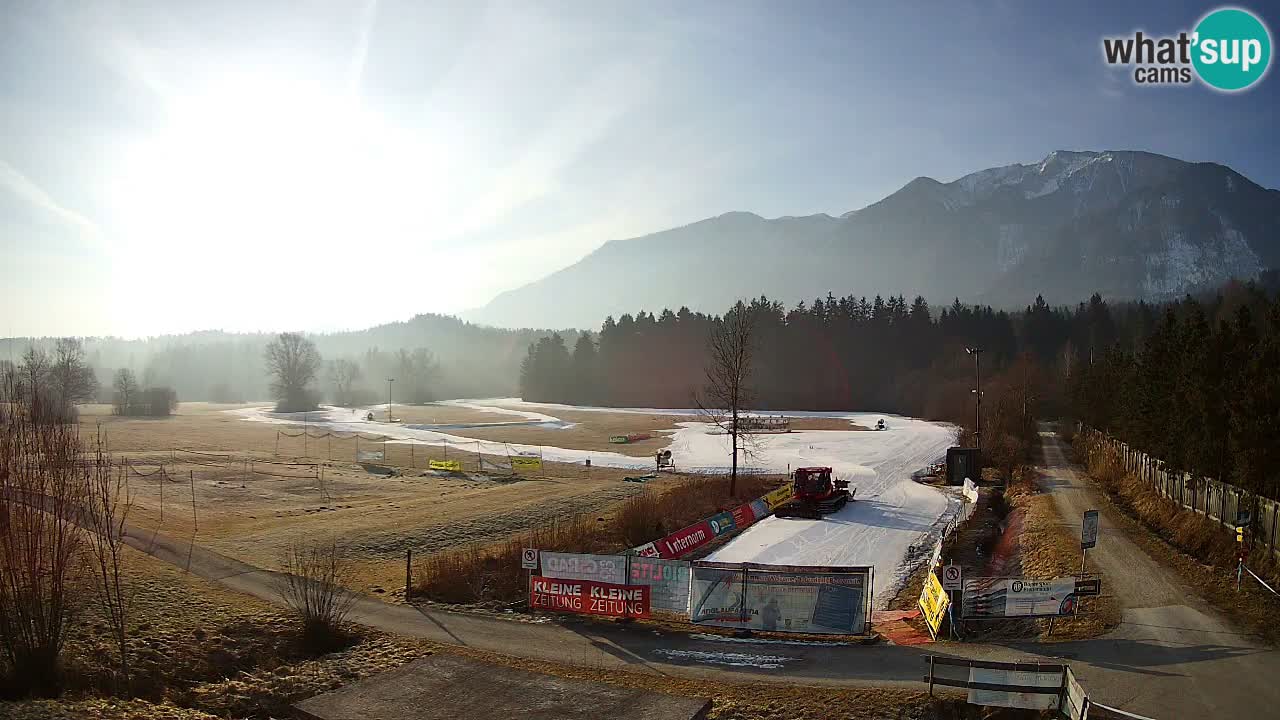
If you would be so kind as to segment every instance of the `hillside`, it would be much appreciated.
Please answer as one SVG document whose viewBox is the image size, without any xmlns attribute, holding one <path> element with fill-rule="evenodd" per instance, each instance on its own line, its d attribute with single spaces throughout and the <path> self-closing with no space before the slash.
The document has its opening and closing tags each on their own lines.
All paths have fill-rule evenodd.
<svg viewBox="0 0 1280 720">
<path fill-rule="evenodd" d="M 931 302 L 966 301 L 1012 306 L 1040 292 L 1051 303 L 1072 302 L 1097 290 L 1107 298 L 1164 300 L 1235 278 L 1251 279 L 1280 265 L 1280 192 L 1263 188 L 1227 167 L 1209 163 L 1195 164 L 1151 153 L 1127 151 L 1081 152 L 1055 151 L 1039 162 L 985 169 L 946 183 L 922 176 L 881 201 L 838 217 L 822 215 L 768 219 L 746 212 L 734 212 L 638 238 L 610 241 L 577 263 L 530 284 L 499 295 L 486 306 L 463 315 L 470 321 L 504 327 L 545 326 L 597 327 L 601 317 L 646 308 L 679 307 L 716 312 L 740 297 L 764 294 L 788 304 L 833 292 L 872 296 L 917 287 Z"/>
</svg>

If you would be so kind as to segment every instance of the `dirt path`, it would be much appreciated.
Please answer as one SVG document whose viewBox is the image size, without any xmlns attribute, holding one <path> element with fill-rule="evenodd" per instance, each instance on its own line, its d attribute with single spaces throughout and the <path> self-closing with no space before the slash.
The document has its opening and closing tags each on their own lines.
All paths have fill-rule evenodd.
<svg viewBox="0 0 1280 720">
<path fill-rule="evenodd" d="M 1055 433 L 1041 432 L 1044 462 L 1040 485 L 1050 492 L 1063 523 L 1078 535 L 1084 510 L 1101 509 L 1098 546 L 1088 553 L 1089 568 L 1102 574 L 1104 592 L 1115 595 L 1123 608 L 1123 621 L 1117 629 L 1096 641 L 1058 644 L 1063 658 L 1085 654 L 1079 651 L 1088 648 L 1089 666 L 1082 669 L 1072 665 L 1091 692 L 1126 710 L 1161 718 L 1186 717 L 1261 717 L 1260 710 L 1280 708 L 1280 654 L 1232 628 L 1170 569 L 1159 564 L 1125 535 L 1108 516 L 1110 508 L 1083 476 L 1083 471 L 1069 461 Z M 1040 646 L 1040 652 L 1055 646 Z"/>
</svg>

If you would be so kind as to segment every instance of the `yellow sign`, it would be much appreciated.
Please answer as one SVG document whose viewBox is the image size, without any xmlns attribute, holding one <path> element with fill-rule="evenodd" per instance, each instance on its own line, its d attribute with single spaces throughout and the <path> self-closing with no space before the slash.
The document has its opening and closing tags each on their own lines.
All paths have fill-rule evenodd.
<svg viewBox="0 0 1280 720">
<path fill-rule="evenodd" d="M 461 466 L 461 462 L 457 460 L 433 460 L 435 459 L 429 461 L 429 469 L 434 470 L 438 470 L 460 472 L 462 468 Z"/>
<path fill-rule="evenodd" d="M 918 603 L 923 615 L 930 630 L 935 640 L 942 621 L 950 602 L 949 596 L 943 588 L 935 573 L 930 572 L 926 580 Z"/>
<path fill-rule="evenodd" d="M 792 485 L 788 483 L 763 496 L 763 498 L 769 509 L 772 510 L 784 503 L 789 501 L 793 496 Z"/>
<path fill-rule="evenodd" d="M 516 456 L 510 458 L 513 471 L 518 470 L 541 470 L 543 465 L 542 458 L 538 457 Z"/>
</svg>

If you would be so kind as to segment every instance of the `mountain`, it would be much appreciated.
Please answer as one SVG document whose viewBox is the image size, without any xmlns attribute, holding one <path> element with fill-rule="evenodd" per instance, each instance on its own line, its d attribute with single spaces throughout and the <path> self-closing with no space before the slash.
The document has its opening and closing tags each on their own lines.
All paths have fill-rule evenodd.
<svg viewBox="0 0 1280 720">
<path fill-rule="evenodd" d="M 746 212 L 734 212 L 638 238 L 610 241 L 574 265 L 494 298 L 487 306 L 464 315 L 469 321 L 500 326 L 569 326 L 595 329 L 606 315 L 682 306 L 717 313 L 738 298 L 765 295 L 789 304 L 827 294 L 922 294 L 932 302 L 967 301 L 1019 307 L 1039 293 L 1052 303 L 1074 302 L 1097 291 L 1109 298 L 1161 300 L 1280 267 L 1280 191 L 1264 189 L 1228 167 L 1133 151 L 1054 151 L 1040 162 L 985 169 L 948 183 L 920 176 L 881 201 L 838 217 L 822 215 L 768 219 Z"/>
</svg>

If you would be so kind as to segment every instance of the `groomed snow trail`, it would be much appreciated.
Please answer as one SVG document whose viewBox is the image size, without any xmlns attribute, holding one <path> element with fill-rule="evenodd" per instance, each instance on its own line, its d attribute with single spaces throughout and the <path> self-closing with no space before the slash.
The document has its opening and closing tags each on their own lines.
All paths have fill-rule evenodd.
<svg viewBox="0 0 1280 720">
<path fill-rule="evenodd" d="M 786 416 L 842 418 L 868 429 L 885 418 L 888 430 L 804 431 L 759 436 L 761 449 L 746 465 L 749 471 L 783 474 L 798 467 L 829 466 L 856 491 L 855 501 L 821 520 L 765 518 L 708 557 L 715 561 L 805 565 L 866 565 L 875 567 L 874 590 L 877 606 L 888 602 L 890 592 L 902 581 L 900 569 L 910 547 L 938 528 L 938 521 L 949 509 L 948 495 L 910 480 L 911 473 L 944 456 L 956 437 L 953 427 L 899 416 L 862 413 L 786 411 Z M 446 440 L 490 454 L 541 453 L 547 461 L 580 463 L 589 457 L 594 465 L 628 469 L 653 469 L 653 459 L 614 453 L 477 440 L 416 426 L 364 420 L 365 411 L 325 408 L 307 415 L 307 423 L 337 431 L 381 434 L 400 442 L 438 443 Z M 713 425 L 692 421 L 679 422 L 668 447 L 679 470 L 719 473 L 728 472 L 729 438 Z M 515 416 L 553 429 L 573 426 L 550 414 L 558 410 L 671 415 L 697 417 L 695 409 L 598 408 L 524 402 L 513 398 L 498 399 L 449 401 L 442 403 Z M 250 420 L 286 424 L 301 424 L 302 414 L 273 413 L 268 406 L 231 411 Z"/>
</svg>

